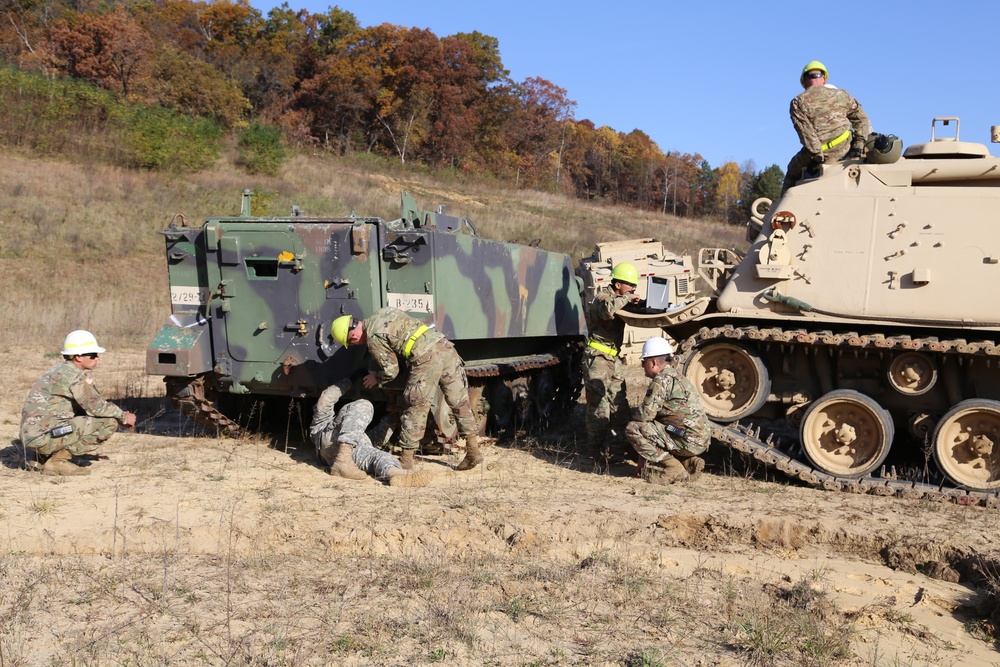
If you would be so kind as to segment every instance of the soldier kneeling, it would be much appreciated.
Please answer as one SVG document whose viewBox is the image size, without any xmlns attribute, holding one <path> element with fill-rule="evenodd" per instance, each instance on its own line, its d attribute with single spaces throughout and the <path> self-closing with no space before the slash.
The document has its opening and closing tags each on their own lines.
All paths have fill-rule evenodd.
<svg viewBox="0 0 1000 667">
<path fill-rule="evenodd" d="M 51 368 L 33 385 L 25 401 L 20 426 L 20 438 L 25 449 L 27 467 L 54 476 L 87 475 L 91 471 L 72 462 L 72 457 L 93 452 L 101 444 L 110 439 L 120 424 L 130 428 L 135 425 L 137 415 L 126 411 L 103 399 L 89 373 L 96 367 L 105 349 L 99 346 L 93 334 L 84 330 L 76 330 L 67 335 L 60 353 L 64 360 Z"/>
<path fill-rule="evenodd" d="M 643 476 L 648 482 L 664 485 L 691 479 L 703 470 L 705 463 L 698 455 L 707 450 L 711 437 L 710 427 L 698 394 L 691 382 L 672 367 L 673 349 L 668 341 L 660 337 L 653 337 L 644 344 L 640 358 L 645 375 L 652 379 L 642 405 L 633 411 L 633 420 L 626 426 L 626 438 L 641 458 L 640 467 Z"/>
</svg>

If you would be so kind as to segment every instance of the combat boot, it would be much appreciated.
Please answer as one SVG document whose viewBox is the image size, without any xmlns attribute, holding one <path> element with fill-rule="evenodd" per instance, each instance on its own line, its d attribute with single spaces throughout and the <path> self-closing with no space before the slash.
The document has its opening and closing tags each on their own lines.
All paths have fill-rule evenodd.
<svg viewBox="0 0 1000 667">
<path fill-rule="evenodd" d="M 674 457 L 669 455 L 657 464 L 650 464 L 645 467 L 648 482 L 654 484 L 666 486 L 678 482 L 686 481 L 690 476 L 682 464 Z"/>
<path fill-rule="evenodd" d="M 413 488 L 424 487 L 428 485 L 433 477 L 433 473 L 426 471 L 412 471 L 395 468 L 388 472 L 388 482 L 390 486 L 401 488 Z"/>
<path fill-rule="evenodd" d="M 24 468 L 29 471 L 36 472 L 40 472 L 43 470 L 44 458 L 37 454 L 34 450 L 23 447 L 21 440 L 14 440 L 14 446 L 20 450 L 23 455 L 24 461 Z"/>
<path fill-rule="evenodd" d="M 357 480 L 361 480 L 367 478 L 367 474 L 358 468 L 352 459 L 353 447 L 351 444 L 341 442 L 336 444 L 337 450 L 333 462 L 330 469 L 330 475 L 342 477 L 346 479 Z"/>
<path fill-rule="evenodd" d="M 466 454 L 462 461 L 456 466 L 456 470 L 462 471 L 471 469 L 475 467 L 483 461 L 483 456 L 479 448 L 477 435 L 470 435 L 465 438 L 466 442 Z"/>
<path fill-rule="evenodd" d="M 400 460 L 403 470 L 412 470 L 414 466 L 414 461 L 415 449 L 407 448 L 401 451 Z"/>
<path fill-rule="evenodd" d="M 688 481 L 693 481 L 698 478 L 705 467 L 705 461 L 701 458 L 697 456 L 692 456 L 685 459 L 681 462 L 689 476 Z"/>
<path fill-rule="evenodd" d="M 69 476 L 90 475 L 89 469 L 78 466 L 71 461 L 72 455 L 67 450 L 63 449 L 56 452 L 47 459 L 42 467 L 42 474 L 50 476 Z"/>
</svg>

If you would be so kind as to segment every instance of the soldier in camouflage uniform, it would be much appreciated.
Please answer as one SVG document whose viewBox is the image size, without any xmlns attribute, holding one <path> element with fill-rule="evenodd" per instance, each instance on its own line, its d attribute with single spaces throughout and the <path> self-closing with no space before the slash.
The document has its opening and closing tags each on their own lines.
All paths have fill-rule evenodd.
<svg viewBox="0 0 1000 667">
<path fill-rule="evenodd" d="M 587 310 L 586 317 L 590 337 L 585 351 L 583 372 L 585 380 L 587 448 L 592 455 L 596 471 L 606 471 L 615 456 L 625 452 L 611 452 L 612 416 L 618 435 L 622 434 L 629 415 L 623 368 L 619 355 L 624 335 L 625 323 L 615 314 L 627 305 L 639 300 L 634 294 L 638 280 L 638 270 L 630 263 L 621 263 L 613 267 L 610 284 L 598 291 Z"/>
<path fill-rule="evenodd" d="M 703 470 L 704 462 L 698 455 L 707 450 L 711 437 L 710 427 L 698 394 L 691 382 L 671 366 L 673 350 L 668 341 L 660 337 L 654 337 L 645 342 L 641 356 L 644 373 L 652 379 L 641 407 L 635 409 L 634 418 L 626 427 L 626 437 L 641 458 L 640 469 L 644 478 L 651 483 L 666 484 L 691 479 Z"/>
<path fill-rule="evenodd" d="M 20 437 L 24 447 L 34 453 L 34 461 L 28 462 L 31 468 L 40 468 L 46 475 L 86 475 L 91 471 L 71 463 L 71 457 L 94 451 L 98 445 L 108 440 L 120 424 L 134 427 L 136 416 L 104 400 L 87 372 L 95 368 L 101 354 L 105 352 L 90 332 L 79 330 L 71 332 L 66 338 L 61 353 L 65 359 L 44 374 L 33 386 L 29 392 L 23 408 L 20 429 Z"/>
<path fill-rule="evenodd" d="M 334 339 L 345 346 L 364 344 L 380 366 L 379 373 L 371 372 L 363 378 L 365 388 L 387 384 L 399 374 L 399 357 L 408 363 L 409 374 L 404 393 L 406 408 L 401 416 L 400 446 L 402 450 L 401 460 L 404 469 L 412 469 L 415 452 L 425 431 L 427 418 L 433 403 L 436 388 L 440 389 L 456 420 L 459 433 L 466 441 L 466 457 L 457 465 L 457 470 L 469 470 L 483 461 L 478 444 L 479 428 L 470 403 L 468 382 L 461 358 L 450 341 L 442 334 L 398 309 L 385 307 L 364 320 L 355 320 L 349 316 L 338 317 L 330 328 Z"/>
<path fill-rule="evenodd" d="M 317 402 L 310 430 L 311 436 L 321 457 L 330 467 L 330 474 L 348 479 L 366 479 L 369 474 L 396 487 L 422 487 L 428 484 L 432 476 L 428 471 L 404 471 L 400 462 L 390 454 L 373 446 L 372 437 L 379 439 L 377 435 L 366 432 L 374 417 L 374 408 L 370 401 L 360 398 L 348 402 L 338 411 L 335 406 L 352 387 L 350 378 L 344 378 L 323 391 Z"/>
<path fill-rule="evenodd" d="M 782 188 L 782 194 L 796 184 L 806 170 L 816 165 L 839 160 L 860 157 L 866 140 L 871 131 L 869 119 L 859 103 L 848 92 L 827 85 L 828 72 L 823 64 L 813 60 L 804 67 L 800 81 L 805 90 L 791 101 L 790 112 L 792 121 L 803 147 L 788 164 Z"/>
</svg>

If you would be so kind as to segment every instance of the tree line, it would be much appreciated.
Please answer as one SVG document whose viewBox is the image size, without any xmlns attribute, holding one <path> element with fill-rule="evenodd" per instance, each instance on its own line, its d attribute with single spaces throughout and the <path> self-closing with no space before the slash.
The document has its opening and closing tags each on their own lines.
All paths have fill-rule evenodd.
<svg viewBox="0 0 1000 667">
<path fill-rule="evenodd" d="M 537 76 L 514 82 L 502 62 L 498 39 L 476 31 L 440 37 L 428 30 L 387 24 L 362 28 L 353 14 L 335 6 L 320 14 L 291 9 L 286 3 L 263 14 L 244 0 L 0 0 L 5 15 L 0 24 L 0 59 L 18 70 L 88 82 L 132 104 L 171 110 L 189 117 L 209 120 L 224 132 L 234 134 L 260 157 L 268 140 L 343 154 L 365 151 L 402 162 L 495 178 L 515 186 L 546 189 L 685 216 L 712 216 L 739 222 L 756 196 L 777 196 L 783 173 L 775 164 L 757 173 L 752 162 L 712 167 L 701 155 L 664 151 L 641 130 L 625 133 L 574 116 L 575 103 L 564 88 Z M 282 153 L 277 149 L 268 158 L 251 162 L 260 171 L 276 169 Z"/>
</svg>

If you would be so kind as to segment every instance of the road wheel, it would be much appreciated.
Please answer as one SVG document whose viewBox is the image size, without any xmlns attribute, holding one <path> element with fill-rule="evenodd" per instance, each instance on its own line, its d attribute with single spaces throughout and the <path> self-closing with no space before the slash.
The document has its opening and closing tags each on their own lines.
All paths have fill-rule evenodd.
<svg viewBox="0 0 1000 667">
<path fill-rule="evenodd" d="M 725 423 L 735 421 L 751 415 L 764 406 L 770 393 L 771 384 L 768 370 L 756 351 L 748 346 L 726 342 L 712 342 L 696 350 L 683 365 L 683 373 L 693 384 L 699 394 L 708 417 L 714 421 Z"/>
<path fill-rule="evenodd" d="M 933 455 L 938 466 L 947 477 L 959 486 L 972 490 L 991 491 L 1000 489 L 1000 466 L 997 461 L 1000 456 L 1000 402 L 983 399 L 969 399 L 957 404 L 941 418 L 936 427 L 933 438 Z"/>
<path fill-rule="evenodd" d="M 803 416 L 800 432 L 802 446 L 810 462 L 819 470 L 838 477 L 856 478 L 870 474 L 883 463 L 889 452 L 894 435 L 894 426 L 889 413 L 871 398 L 853 390 L 835 390 L 819 398 L 810 405 Z"/>
</svg>

